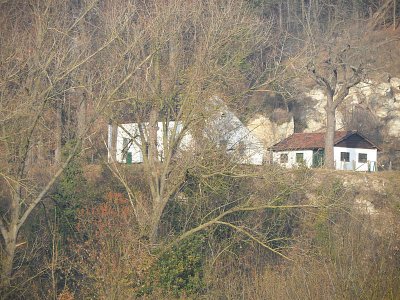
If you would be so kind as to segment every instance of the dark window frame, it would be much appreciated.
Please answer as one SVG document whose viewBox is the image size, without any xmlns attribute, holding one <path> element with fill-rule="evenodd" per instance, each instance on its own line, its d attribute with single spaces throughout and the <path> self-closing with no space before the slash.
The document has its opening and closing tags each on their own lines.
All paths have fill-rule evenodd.
<svg viewBox="0 0 400 300">
<path fill-rule="evenodd" d="M 350 152 L 340 152 L 340 161 L 345 162 L 350 162 Z"/>
<path fill-rule="evenodd" d="M 304 162 L 304 154 L 303 152 L 299 152 L 297 153 L 296 154 L 296 163 L 303 164 Z"/>
<path fill-rule="evenodd" d="M 280 156 L 280 163 L 288 163 L 288 153 L 281 153 Z"/>
<path fill-rule="evenodd" d="M 126 151 L 128 150 L 130 146 L 131 140 L 130 138 L 125 138 L 124 136 L 123 141 L 123 149 L 121 150 Z"/>
<path fill-rule="evenodd" d="M 366 153 L 359 153 L 358 156 L 358 162 L 361 163 L 367 163 L 368 161 L 368 154 Z M 364 157 L 361 157 L 362 156 Z"/>
</svg>

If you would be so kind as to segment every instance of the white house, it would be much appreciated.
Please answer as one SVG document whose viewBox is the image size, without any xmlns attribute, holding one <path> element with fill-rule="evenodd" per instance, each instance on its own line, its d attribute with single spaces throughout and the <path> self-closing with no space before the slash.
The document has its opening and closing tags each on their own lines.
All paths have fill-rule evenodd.
<svg viewBox="0 0 400 300">
<path fill-rule="evenodd" d="M 213 104 L 218 104 L 218 109 L 207 119 L 203 134 L 214 142 L 215 146 L 222 148 L 235 159 L 237 163 L 243 164 L 260 165 L 264 162 L 265 150 L 261 141 L 253 135 L 247 127 L 231 112 L 227 108 L 225 104 L 220 100 L 214 99 Z M 138 123 L 126 123 L 124 124 L 119 124 L 117 130 L 113 130 L 112 125 L 109 125 L 108 134 L 108 152 L 109 161 L 115 160 L 120 163 L 143 163 L 142 142 L 140 136 L 139 127 Z M 163 145 L 164 127 L 162 122 L 159 122 L 157 133 L 157 146 L 160 162 L 163 158 Z M 195 146 L 194 139 L 188 130 L 184 135 L 179 146 L 180 149 L 188 149 Z M 169 121 L 167 136 L 171 136 L 171 134 L 178 134 L 183 130 L 183 126 L 181 122 Z M 148 123 L 141 123 L 142 129 L 146 133 Z M 111 149 L 115 148 L 115 157 L 112 158 Z"/>
<path fill-rule="evenodd" d="M 236 116 L 223 104 L 215 115 L 206 122 L 206 127 L 204 130 L 204 134 L 212 140 L 217 146 L 222 147 L 226 150 L 228 154 L 234 155 L 238 163 L 242 164 L 257 165 L 262 165 L 264 161 L 266 150 L 261 140 L 258 139 Z"/>
<path fill-rule="evenodd" d="M 138 123 L 127 123 L 123 124 L 118 124 L 116 132 L 113 132 L 112 125 L 109 125 L 108 132 L 108 152 L 109 161 L 111 161 L 111 149 L 115 146 L 116 151 L 115 156 L 116 154 L 115 160 L 120 163 L 143 163 L 142 143 Z M 164 159 L 163 152 L 163 145 L 164 127 L 162 122 L 158 122 L 157 135 L 157 148 L 160 162 Z M 167 136 L 171 136 L 172 133 L 179 134 L 183 128 L 182 124 L 170 121 L 168 125 L 168 129 Z M 182 138 L 180 145 L 181 149 L 188 148 L 192 140 L 191 136 L 188 134 Z M 146 133 L 142 136 L 147 137 L 148 123 L 141 123 L 142 130 Z M 113 141 L 117 144 L 112 146 Z M 116 137 L 111 136 L 116 133 Z"/>
<path fill-rule="evenodd" d="M 324 157 L 324 148 L 325 132 L 319 132 L 317 133 L 296 133 L 269 148 L 272 153 L 272 161 L 283 166 L 290 168 L 295 166 L 304 165 L 308 167 L 319 167 L 323 165 Z M 381 149 L 357 131 L 336 131 L 334 139 L 334 155 L 335 169 L 340 170 L 369 171 L 377 171 L 377 153 Z"/>
</svg>

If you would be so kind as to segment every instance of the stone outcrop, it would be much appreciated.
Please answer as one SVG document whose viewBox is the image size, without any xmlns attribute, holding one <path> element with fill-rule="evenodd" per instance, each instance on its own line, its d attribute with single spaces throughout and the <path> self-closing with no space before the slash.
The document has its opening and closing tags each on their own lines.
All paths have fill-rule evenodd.
<svg viewBox="0 0 400 300">
<path fill-rule="evenodd" d="M 349 95 L 341 107 L 337 112 L 337 129 L 343 128 L 345 124 L 343 115 L 343 111 L 348 111 L 356 107 L 360 107 L 371 113 L 373 119 L 379 121 L 382 125 L 382 133 L 386 136 L 392 138 L 400 138 L 400 78 L 391 78 L 389 82 L 383 83 L 379 83 L 371 81 L 363 82 L 350 89 Z M 322 130 L 325 125 L 325 113 L 324 109 L 325 103 L 325 95 L 323 89 L 317 86 L 305 95 L 311 99 L 310 103 L 315 104 L 308 110 L 312 112 L 306 115 L 306 127 L 304 131 L 311 132 Z"/>
<path fill-rule="evenodd" d="M 252 133 L 264 143 L 265 147 L 269 147 L 287 137 L 294 133 L 294 121 L 292 116 L 289 121 L 277 123 L 272 121 L 267 117 L 260 115 L 256 115 L 248 122 L 247 126 Z"/>
</svg>

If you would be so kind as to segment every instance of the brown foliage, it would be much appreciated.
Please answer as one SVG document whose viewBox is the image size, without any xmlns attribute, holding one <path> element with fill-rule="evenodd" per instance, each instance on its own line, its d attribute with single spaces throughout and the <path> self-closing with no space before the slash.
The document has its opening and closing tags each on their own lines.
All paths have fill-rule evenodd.
<svg viewBox="0 0 400 300">
<path fill-rule="evenodd" d="M 79 221 L 76 227 L 81 239 L 70 246 L 75 253 L 74 265 L 83 276 L 83 281 L 79 283 L 82 296 L 87 297 L 95 295 L 101 298 L 112 299 L 116 297 L 131 297 L 143 281 L 147 271 L 153 259 L 145 242 L 140 240 L 135 229 L 136 225 L 130 204 L 122 194 L 109 192 L 103 202 L 83 209 L 79 213 Z"/>
</svg>

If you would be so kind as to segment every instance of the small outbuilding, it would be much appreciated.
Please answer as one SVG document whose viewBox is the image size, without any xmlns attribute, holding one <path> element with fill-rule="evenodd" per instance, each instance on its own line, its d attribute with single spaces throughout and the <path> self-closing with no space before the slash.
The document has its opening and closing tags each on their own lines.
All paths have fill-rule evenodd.
<svg viewBox="0 0 400 300">
<path fill-rule="evenodd" d="M 323 166 L 324 156 L 325 132 L 319 132 L 315 133 L 295 133 L 287 138 L 269 148 L 272 153 L 272 159 L 273 163 L 279 164 L 285 167 L 290 168 L 302 165 L 309 167 L 319 167 Z M 369 171 L 377 171 L 377 153 L 381 149 L 360 133 L 356 131 L 336 131 L 334 138 L 334 155 L 335 169 L 340 170 Z"/>
</svg>

